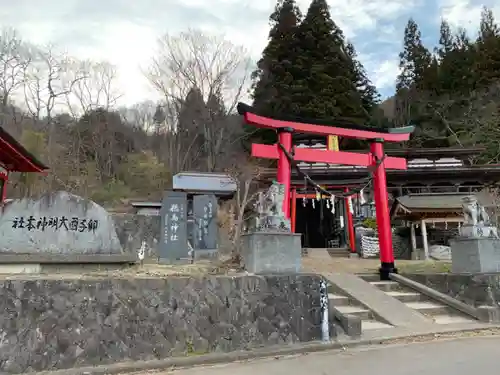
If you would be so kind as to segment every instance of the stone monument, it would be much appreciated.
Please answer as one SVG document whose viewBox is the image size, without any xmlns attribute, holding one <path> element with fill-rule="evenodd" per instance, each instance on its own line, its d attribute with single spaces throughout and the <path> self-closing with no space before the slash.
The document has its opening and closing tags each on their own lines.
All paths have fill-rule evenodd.
<svg viewBox="0 0 500 375">
<path fill-rule="evenodd" d="M 255 224 L 249 232 L 242 235 L 242 257 L 247 271 L 253 273 L 299 272 L 301 269 L 301 234 L 291 233 L 290 219 L 286 218 L 283 212 L 284 188 L 284 184 L 273 183 L 267 192 L 260 192 L 255 207 L 257 215 Z"/>
<path fill-rule="evenodd" d="M 164 196 L 160 210 L 161 222 L 159 253 L 158 262 L 165 264 L 188 264 L 192 263 L 193 255 L 188 243 L 187 228 L 187 194 L 183 192 L 167 191 Z"/>
<path fill-rule="evenodd" d="M 37 199 L 26 198 L 13 200 L 4 204 L 0 217 L 0 254 L 32 254 L 50 256 L 103 255 L 123 255 L 124 251 L 117 236 L 113 219 L 104 208 L 92 201 L 64 191 L 48 193 Z"/>
<path fill-rule="evenodd" d="M 498 234 L 497 227 L 491 224 L 490 218 L 485 209 L 477 200 L 476 196 L 468 196 L 462 199 L 462 205 L 464 217 L 464 224 L 460 227 L 459 236 L 450 241 L 453 273 L 473 273 L 496 272 L 500 272 L 500 241 Z"/>
<path fill-rule="evenodd" d="M 192 236 L 194 256 L 195 260 L 204 259 L 216 258 L 218 254 L 217 253 L 218 226 L 217 221 L 218 203 L 215 195 L 211 194 L 209 195 L 195 195 L 193 198 L 193 218 L 194 224 L 192 227 Z"/>
</svg>

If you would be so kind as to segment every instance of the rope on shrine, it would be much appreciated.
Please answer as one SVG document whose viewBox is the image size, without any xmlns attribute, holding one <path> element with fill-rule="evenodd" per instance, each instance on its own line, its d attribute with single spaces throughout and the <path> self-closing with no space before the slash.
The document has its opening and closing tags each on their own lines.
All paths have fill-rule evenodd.
<svg viewBox="0 0 500 375">
<path fill-rule="evenodd" d="M 382 158 L 377 160 L 376 164 L 367 168 L 370 172 L 370 176 L 363 179 L 361 181 L 365 182 L 363 186 L 354 188 L 346 192 L 338 193 L 333 193 L 326 190 L 318 184 L 305 172 L 301 170 L 294 158 L 294 152 L 290 153 L 286 149 L 280 142 L 278 145 L 292 165 L 296 170 L 299 175 L 304 178 L 305 185 L 309 184 L 313 186 L 316 190 L 325 195 L 343 198 L 347 198 L 355 194 L 359 193 L 370 186 L 373 180 L 373 172 L 382 164 L 386 157 L 385 153 Z"/>
</svg>

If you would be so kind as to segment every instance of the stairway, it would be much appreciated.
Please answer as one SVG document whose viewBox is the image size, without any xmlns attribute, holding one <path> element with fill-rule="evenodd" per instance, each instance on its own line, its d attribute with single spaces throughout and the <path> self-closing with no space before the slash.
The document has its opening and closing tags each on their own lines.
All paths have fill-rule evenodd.
<svg viewBox="0 0 500 375">
<path fill-rule="evenodd" d="M 369 309 L 337 290 L 333 290 L 330 285 L 328 296 L 330 305 L 336 308 L 340 313 L 358 316 L 361 320 L 361 325 L 362 331 L 379 329 L 394 328 L 393 326 L 386 323 L 377 318 Z"/>
<path fill-rule="evenodd" d="M 437 324 L 446 324 L 471 323 L 477 321 L 472 317 L 468 316 L 459 311 L 440 302 L 435 301 L 424 295 L 407 287 L 402 285 L 395 281 L 380 281 L 379 275 L 361 275 L 361 278 L 383 291 L 388 295 L 404 303 L 405 305 L 422 314 Z"/>
<path fill-rule="evenodd" d="M 344 258 L 349 257 L 349 248 L 302 248 L 302 256 L 319 257 Z"/>
</svg>

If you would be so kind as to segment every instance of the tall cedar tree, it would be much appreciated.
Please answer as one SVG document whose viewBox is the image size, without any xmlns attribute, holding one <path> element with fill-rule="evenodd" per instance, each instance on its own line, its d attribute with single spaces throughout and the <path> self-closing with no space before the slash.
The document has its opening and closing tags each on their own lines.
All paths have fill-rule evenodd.
<svg viewBox="0 0 500 375">
<path fill-rule="evenodd" d="M 291 71 L 291 66 L 295 63 L 293 49 L 295 42 L 296 30 L 302 16 L 300 11 L 294 0 L 279 0 L 270 18 L 271 29 L 269 35 L 269 42 L 257 64 L 257 68 L 252 74 L 252 90 L 253 106 L 260 112 L 271 117 L 289 113 L 292 109 L 291 87 L 295 81 Z M 248 126 L 247 132 L 251 134 L 251 138 L 258 138 L 267 143 L 273 143 L 276 139 L 275 131 L 265 130 L 257 130 Z"/>
<path fill-rule="evenodd" d="M 426 75 L 432 62 L 431 54 L 423 44 L 418 26 L 414 20 L 410 19 L 407 24 L 404 31 L 403 50 L 399 56 L 400 60 L 399 65 L 401 72 L 397 78 L 396 85 L 396 121 L 401 125 L 416 122 L 415 115 L 416 100 L 417 92 L 425 87 Z M 418 135 L 409 142 L 409 145 L 419 144 Z M 419 130 L 417 127 L 417 135 Z"/>
<path fill-rule="evenodd" d="M 363 65 L 357 59 L 357 54 L 354 45 L 351 43 L 347 43 L 345 51 L 350 60 L 353 65 L 354 76 L 353 81 L 357 90 L 361 97 L 363 109 L 367 112 L 368 116 L 375 117 L 374 120 L 378 123 L 381 119 L 380 117 L 378 105 L 380 101 L 380 96 L 376 88 L 371 82 Z"/>
<path fill-rule="evenodd" d="M 184 132 L 193 136 L 199 133 L 206 117 L 206 106 L 200 88 L 194 87 L 190 89 L 180 107 L 178 117 L 178 130 Z"/>
<path fill-rule="evenodd" d="M 296 50 L 298 63 L 293 67 L 296 83 L 293 87 L 293 97 L 294 113 L 303 118 L 332 119 L 344 118 L 364 124 L 369 117 L 364 109 L 360 93 L 356 90 L 356 74 L 355 67 L 347 52 L 343 34 L 331 18 L 326 0 L 313 0 L 303 21 L 298 29 Z"/>
<path fill-rule="evenodd" d="M 408 22 L 404 32 L 404 39 L 403 52 L 399 54 L 400 61 L 399 65 L 401 72 L 397 79 L 396 91 L 407 90 L 414 88 L 418 88 L 417 89 L 425 87 L 425 72 L 430 65 L 432 59 L 430 53 L 424 45 L 421 39 L 421 33 L 416 22 L 412 18 Z"/>
<path fill-rule="evenodd" d="M 483 87 L 488 87 L 491 83 L 499 81 L 500 75 L 500 30 L 495 21 L 492 10 L 487 8 L 484 8 L 481 15 L 479 35 L 477 41 L 477 63 L 476 67 L 477 71 L 478 86 Z"/>
<path fill-rule="evenodd" d="M 460 28 L 455 35 L 452 33 L 449 25 L 444 19 L 441 23 L 439 45 L 436 50 L 439 60 L 439 75 L 436 82 L 439 86 L 439 95 L 454 95 L 458 93 L 467 93 L 473 88 L 475 80 L 474 69 L 474 52 L 465 30 Z"/>
</svg>

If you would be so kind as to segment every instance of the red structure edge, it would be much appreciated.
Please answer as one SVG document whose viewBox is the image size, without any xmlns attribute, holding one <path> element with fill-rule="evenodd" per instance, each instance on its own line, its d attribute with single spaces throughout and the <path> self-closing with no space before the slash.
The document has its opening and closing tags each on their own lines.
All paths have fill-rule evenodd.
<svg viewBox="0 0 500 375">
<path fill-rule="evenodd" d="M 284 150 L 279 148 L 278 151 L 278 164 L 277 181 L 285 186 L 285 193 L 283 205 L 283 209 L 286 217 L 290 219 L 290 199 L 291 177 L 291 162 L 286 155 L 284 149 L 286 152 L 290 153 L 292 148 L 292 131 L 288 128 L 285 128 L 278 130 L 278 137 L 279 143 L 283 146 Z"/>
<path fill-rule="evenodd" d="M 285 195 L 283 205 L 283 210 L 286 217 L 290 218 L 291 164 L 287 153 L 292 154 L 292 132 L 319 134 L 324 136 L 333 135 L 350 138 L 370 140 L 370 154 L 298 148 L 294 149 L 294 161 L 300 161 L 373 167 L 373 184 L 379 240 L 380 256 L 381 265 L 380 270 L 380 279 L 385 280 L 390 280 L 389 274 L 396 273 L 392 243 L 392 234 L 389 215 L 388 198 L 385 169 L 407 169 L 406 159 L 385 157 L 383 142 L 388 141 L 398 142 L 408 140 L 414 128 L 410 127 L 404 128 L 397 132 L 373 132 L 359 126 L 355 126 L 343 128 L 267 118 L 251 112 L 250 107 L 240 103 L 237 111 L 244 116 L 246 123 L 258 127 L 275 129 L 278 133 L 278 144 L 272 145 L 252 144 L 252 155 L 260 158 L 278 159 L 277 180 L 285 186 Z M 351 251 L 355 251 L 355 238 L 352 215 L 347 205 L 347 214 Z M 292 195 L 295 201 L 298 194 L 294 191 Z M 295 230 L 295 223 L 293 223 L 293 230 Z"/>
<path fill-rule="evenodd" d="M 385 161 L 380 162 L 384 156 L 383 142 L 376 141 L 371 144 L 370 148 L 374 158 L 373 163 L 376 167 L 373 173 L 373 184 L 375 204 L 376 214 L 376 219 L 378 230 L 380 258 L 381 264 L 381 275 L 395 272 L 392 236 L 388 203 L 389 200 L 387 188 L 385 168 Z"/>
<path fill-rule="evenodd" d="M 363 166 L 367 167 L 371 165 L 373 158 L 371 154 L 367 153 L 357 153 L 342 151 L 336 151 L 334 152 L 326 150 L 311 149 L 305 148 L 294 148 L 294 159 L 304 162 L 313 163 L 322 163 L 357 166 Z M 279 159 L 278 145 L 252 144 L 252 156 L 267 159 Z M 387 169 L 402 170 L 407 170 L 407 162 L 405 158 L 397 157 L 385 157 L 385 164 Z"/>
<path fill-rule="evenodd" d="M 409 140 L 411 133 L 381 133 L 364 130 L 350 129 L 330 126 L 302 123 L 285 121 L 268 118 L 247 111 L 244 115 L 246 123 L 258 127 L 263 128 L 278 129 L 288 127 L 299 133 L 308 133 L 327 136 L 330 135 L 335 135 L 346 138 L 365 139 L 382 139 L 389 142 L 400 142 Z"/>
<path fill-rule="evenodd" d="M 45 173 L 49 168 L 41 162 L 33 155 L 24 148 L 18 141 L 2 128 L 0 126 L 0 166 L 5 169 L 5 172 L 0 172 L 1 188 L 1 202 L 4 202 L 6 197 L 6 188 L 10 171 L 11 172 L 32 172 Z"/>
</svg>

